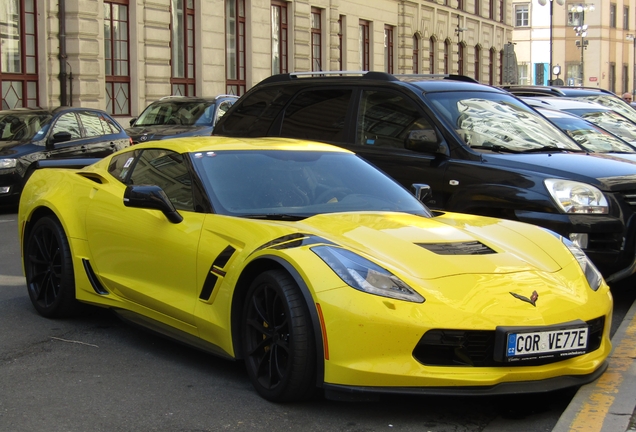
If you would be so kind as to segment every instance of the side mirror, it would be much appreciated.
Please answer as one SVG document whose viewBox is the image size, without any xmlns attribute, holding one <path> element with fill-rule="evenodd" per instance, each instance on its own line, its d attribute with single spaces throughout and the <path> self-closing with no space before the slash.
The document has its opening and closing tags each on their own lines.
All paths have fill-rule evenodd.
<svg viewBox="0 0 636 432">
<path fill-rule="evenodd" d="M 51 144 L 55 144 L 57 143 L 70 141 L 72 138 L 72 136 L 70 132 L 62 131 L 54 134 L 51 139 Z"/>
<path fill-rule="evenodd" d="M 430 186 L 426 184 L 413 184 L 411 187 L 413 192 L 415 196 L 420 202 L 425 203 L 432 198 L 432 191 Z"/>
<path fill-rule="evenodd" d="M 128 207 L 157 210 L 162 211 L 169 221 L 176 224 L 181 222 L 183 218 L 177 211 L 174 206 L 165 193 L 159 186 L 151 185 L 130 185 L 125 189 L 123 200 L 125 206 Z"/>
<path fill-rule="evenodd" d="M 129 124 L 131 127 L 135 125 L 134 124 L 137 119 L 136 117 L 134 118 L 132 118 L 129 122 Z"/>
<path fill-rule="evenodd" d="M 448 149 L 444 142 L 434 129 L 428 129 L 424 130 L 413 130 L 409 132 L 405 140 L 405 148 L 422 153 L 449 155 Z"/>
</svg>

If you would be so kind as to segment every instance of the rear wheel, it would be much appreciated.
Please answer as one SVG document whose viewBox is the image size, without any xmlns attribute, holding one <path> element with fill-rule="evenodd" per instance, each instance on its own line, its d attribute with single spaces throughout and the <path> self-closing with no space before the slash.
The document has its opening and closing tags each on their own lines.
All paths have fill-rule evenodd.
<svg viewBox="0 0 636 432">
<path fill-rule="evenodd" d="M 276 402 L 297 401 L 309 398 L 315 387 L 315 348 L 314 337 L 307 307 L 299 288 L 295 282 L 285 271 L 273 270 L 262 273 L 254 280 L 248 292 L 243 312 L 242 340 L 247 371 L 252 383 L 260 395 L 266 399 Z"/>
<path fill-rule="evenodd" d="M 29 296 L 36 310 L 43 316 L 51 318 L 67 317 L 75 314 L 80 310 L 81 304 L 75 299 L 75 286 L 72 259 L 69 244 L 63 229 L 58 220 L 47 216 L 38 220 L 31 231 L 24 249 L 24 265 Z"/>
</svg>

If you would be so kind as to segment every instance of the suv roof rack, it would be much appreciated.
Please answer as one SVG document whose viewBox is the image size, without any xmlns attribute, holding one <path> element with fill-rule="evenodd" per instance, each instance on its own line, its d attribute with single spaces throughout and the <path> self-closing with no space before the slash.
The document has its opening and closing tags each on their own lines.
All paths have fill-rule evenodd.
<svg viewBox="0 0 636 432">
<path fill-rule="evenodd" d="M 474 83 L 478 83 L 478 81 L 467 76 L 451 74 L 390 74 L 385 72 L 356 70 L 358 71 L 322 71 L 300 72 L 294 72 L 283 74 L 279 74 L 271 76 L 263 80 L 262 83 L 271 83 L 306 78 L 329 77 L 345 77 L 358 76 L 363 79 L 387 81 L 412 81 L 424 79 L 437 78 Z"/>
</svg>

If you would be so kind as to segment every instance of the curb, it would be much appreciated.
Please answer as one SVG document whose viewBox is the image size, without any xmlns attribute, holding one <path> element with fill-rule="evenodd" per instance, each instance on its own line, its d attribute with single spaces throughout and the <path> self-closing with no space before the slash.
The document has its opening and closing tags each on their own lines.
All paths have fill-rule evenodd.
<svg viewBox="0 0 636 432">
<path fill-rule="evenodd" d="M 628 430 L 636 404 L 636 302 L 634 302 L 625 316 L 618 329 L 612 338 L 613 348 L 608 360 L 609 366 L 605 373 L 595 381 L 581 387 L 559 419 L 552 431 L 557 432 L 586 431 L 615 432 Z"/>
</svg>

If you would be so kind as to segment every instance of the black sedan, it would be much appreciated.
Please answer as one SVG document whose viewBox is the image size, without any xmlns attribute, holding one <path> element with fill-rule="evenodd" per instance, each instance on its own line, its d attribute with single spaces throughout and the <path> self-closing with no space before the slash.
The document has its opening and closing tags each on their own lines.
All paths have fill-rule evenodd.
<svg viewBox="0 0 636 432">
<path fill-rule="evenodd" d="M 38 108 L 21 108 L 0 111 L 0 205 L 13 205 L 17 203 L 24 183 L 34 169 L 33 162 L 43 159 L 74 158 L 102 158 L 130 145 L 132 141 L 120 125 L 105 112 L 97 109 L 74 107 L 59 107 L 54 109 Z"/>
</svg>

